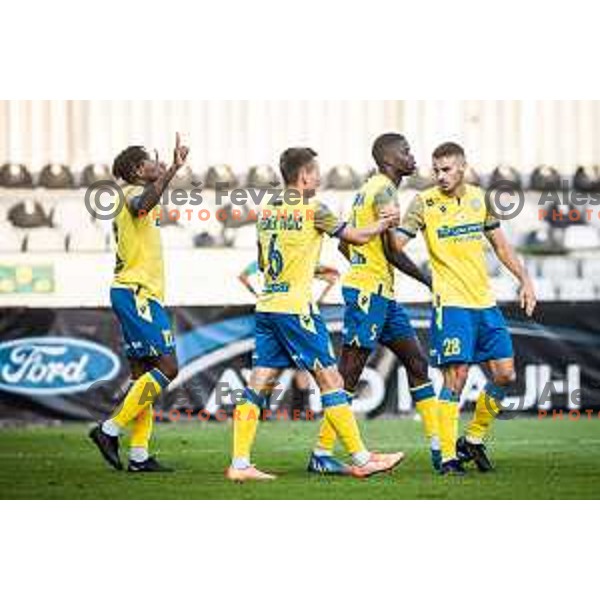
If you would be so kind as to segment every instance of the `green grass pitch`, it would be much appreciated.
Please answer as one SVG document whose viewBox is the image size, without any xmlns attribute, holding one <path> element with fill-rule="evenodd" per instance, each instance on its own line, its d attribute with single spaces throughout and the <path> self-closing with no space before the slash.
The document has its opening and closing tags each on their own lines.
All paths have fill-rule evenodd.
<svg viewBox="0 0 600 600">
<path fill-rule="evenodd" d="M 589 421 L 570 422 L 521 418 L 497 423 L 489 446 L 497 468 L 494 473 L 482 475 L 471 470 L 465 478 L 441 478 L 430 471 L 427 451 L 422 444 L 419 424 L 409 419 L 362 421 L 366 441 L 376 450 L 401 449 L 407 452 L 407 461 L 393 474 L 362 481 L 346 478 L 328 478 L 308 475 L 305 471 L 308 454 L 317 433 L 318 423 L 260 423 L 254 459 L 258 465 L 279 475 L 276 482 L 233 484 L 223 478 L 231 440 L 231 427 L 223 424 L 195 424 L 161 425 L 156 427 L 156 443 L 162 460 L 178 470 L 172 474 L 129 474 L 110 470 L 86 437 L 88 427 L 81 425 L 0 429 L 0 498 L 65 499 L 363 499 L 507 499 L 600 498 L 600 419 Z"/>
</svg>

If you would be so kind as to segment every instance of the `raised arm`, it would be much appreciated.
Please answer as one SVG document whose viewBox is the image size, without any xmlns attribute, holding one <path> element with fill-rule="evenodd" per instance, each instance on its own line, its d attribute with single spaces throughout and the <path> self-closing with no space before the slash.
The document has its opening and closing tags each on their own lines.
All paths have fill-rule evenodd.
<svg viewBox="0 0 600 600">
<path fill-rule="evenodd" d="M 500 261 L 514 276 L 520 283 L 519 296 L 521 308 L 525 310 L 527 316 L 531 317 L 536 307 L 537 301 L 533 284 L 524 266 L 517 256 L 500 227 L 498 226 L 486 229 L 486 235 L 496 255 Z"/>
<path fill-rule="evenodd" d="M 128 207 L 135 216 L 144 216 L 158 204 L 165 190 L 179 169 L 185 162 L 189 153 L 189 148 L 181 144 L 180 134 L 177 132 L 173 163 L 168 169 L 162 162 L 159 166 L 160 170 L 158 178 L 153 182 L 147 184 L 141 194 L 131 199 Z"/>
</svg>

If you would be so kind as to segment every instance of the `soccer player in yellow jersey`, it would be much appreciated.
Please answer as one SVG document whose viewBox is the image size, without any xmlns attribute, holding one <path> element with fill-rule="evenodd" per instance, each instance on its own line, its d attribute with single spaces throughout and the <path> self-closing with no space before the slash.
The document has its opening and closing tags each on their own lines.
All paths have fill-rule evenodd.
<svg viewBox="0 0 600 600">
<path fill-rule="evenodd" d="M 385 454 L 370 453 L 364 445 L 339 372 L 325 323 L 312 300 L 311 285 L 319 258 L 324 233 L 357 245 L 364 245 L 398 222 L 398 211 L 385 211 L 377 222 L 359 229 L 340 221 L 323 205 L 313 198 L 320 183 L 320 173 L 315 152 L 309 148 L 290 148 L 281 155 L 280 168 L 286 188 L 283 202 L 278 206 L 262 207 L 257 224 L 259 247 L 259 264 L 265 277 L 264 288 L 256 304 L 256 346 L 249 386 L 244 390 L 243 401 L 234 411 L 233 452 L 231 464 L 225 473 L 228 479 L 238 482 L 250 480 L 271 480 L 274 476 L 258 470 L 249 460 L 256 433 L 260 409 L 268 400 L 282 370 L 290 367 L 310 371 L 320 389 L 325 418 L 331 425 L 352 458 L 351 474 L 360 478 L 391 470 L 403 460 L 403 453 Z"/>
<path fill-rule="evenodd" d="M 116 469 L 123 469 L 119 453 L 119 437 L 124 427 L 131 426 L 130 452 L 128 471 L 134 472 L 170 471 L 147 453 L 153 425 L 153 402 L 177 375 L 178 369 L 173 335 L 169 318 L 164 307 L 164 284 L 163 261 L 159 222 L 151 211 L 158 203 L 165 189 L 178 170 L 185 162 L 189 149 L 182 145 L 177 133 L 173 163 L 169 168 L 150 157 L 146 149 L 140 146 L 130 146 L 117 156 L 113 165 L 113 174 L 122 186 L 124 204 L 114 220 L 113 227 L 117 246 L 115 275 L 111 290 L 111 304 L 120 323 L 125 343 L 125 351 L 130 363 L 132 383 L 122 403 L 111 417 L 92 429 L 90 436 L 107 462 Z"/>
<path fill-rule="evenodd" d="M 351 246 L 344 252 L 350 261 L 350 267 L 343 279 L 344 315 L 343 345 L 339 366 L 348 395 L 354 395 L 368 358 L 378 344 L 388 347 L 405 366 L 412 396 L 423 423 L 424 432 L 430 446 L 433 467 L 437 472 L 442 465 L 438 433 L 438 403 L 434 389 L 428 375 L 428 363 L 406 311 L 395 299 L 395 266 L 429 287 L 431 282 L 402 252 L 391 255 L 387 247 L 387 233 L 359 247 Z M 351 222 L 354 226 L 362 227 L 376 222 L 382 212 L 392 207 L 399 211 L 397 192 L 403 177 L 414 173 L 415 161 L 406 138 L 398 133 L 387 133 L 378 137 L 373 144 L 372 153 L 378 171 L 366 181 L 354 200 Z M 318 442 L 309 461 L 308 472 L 323 474 L 344 474 L 343 466 L 332 456 L 336 441 L 335 433 L 326 420 L 322 423 Z"/>
<path fill-rule="evenodd" d="M 508 387 L 515 379 L 513 349 L 510 334 L 492 292 L 486 267 L 484 244 L 486 238 L 501 262 L 519 281 L 521 306 L 530 317 L 536 306 L 535 292 L 528 274 L 501 230 L 499 220 L 479 187 L 464 184 L 466 161 L 463 148 L 456 143 L 444 143 L 433 152 L 433 165 L 437 186 L 416 196 L 405 213 L 400 227 L 392 238 L 392 247 L 398 252 L 420 231 L 424 237 L 429 252 L 433 275 L 434 304 L 431 331 L 432 363 L 443 372 L 443 388 L 440 394 L 440 436 L 443 459 L 442 474 L 465 474 L 463 463 L 473 460 L 480 471 L 489 471 L 492 467 L 485 450 L 484 441 L 492 422 L 499 412 Z M 484 363 L 492 376 L 477 400 L 474 416 L 466 430 L 466 435 L 458 440 L 458 405 L 468 374 L 470 364 Z"/>
</svg>

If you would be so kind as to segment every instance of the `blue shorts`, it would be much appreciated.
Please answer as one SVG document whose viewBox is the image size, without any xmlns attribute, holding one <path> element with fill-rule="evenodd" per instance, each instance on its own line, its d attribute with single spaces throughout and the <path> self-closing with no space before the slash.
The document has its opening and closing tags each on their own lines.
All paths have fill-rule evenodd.
<svg viewBox="0 0 600 600">
<path fill-rule="evenodd" d="M 176 349 L 170 319 L 164 307 L 157 300 L 142 298 L 138 295 L 132 289 L 113 287 L 110 294 L 112 307 L 119 321 L 124 339 L 126 355 L 130 358 L 150 358 L 173 353 Z"/>
<path fill-rule="evenodd" d="M 277 368 L 295 368 L 312 371 L 330 367 L 336 364 L 336 360 L 328 331 L 325 322 L 320 314 L 302 315 L 283 313 L 272 313 L 256 312 L 256 345 L 253 360 L 254 367 Z"/>
<path fill-rule="evenodd" d="M 478 309 L 455 307 L 442 307 L 433 309 L 431 328 L 431 362 L 433 366 L 441 366 L 449 364 L 477 364 L 492 360 L 500 360 L 510 358 L 514 355 L 511 337 L 501 311 L 498 307 Z"/>
<path fill-rule="evenodd" d="M 374 349 L 378 343 L 386 345 L 395 341 L 415 338 L 416 334 L 411 324 L 407 311 L 396 301 L 377 294 L 361 293 L 358 289 L 343 287 L 343 295 L 345 306 L 344 317 L 343 340 L 344 345 L 370 349 Z"/>
</svg>

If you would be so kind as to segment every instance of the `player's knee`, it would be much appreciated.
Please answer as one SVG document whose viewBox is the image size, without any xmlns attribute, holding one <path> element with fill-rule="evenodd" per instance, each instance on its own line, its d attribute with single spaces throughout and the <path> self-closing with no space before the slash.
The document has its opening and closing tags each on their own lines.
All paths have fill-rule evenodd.
<svg viewBox="0 0 600 600">
<path fill-rule="evenodd" d="M 460 394 L 464 388 L 469 374 L 469 365 L 456 365 L 445 372 L 444 381 L 444 385 L 455 392 Z"/>
<path fill-rule="evenodd" d="M 499 386 L 504 387 L 508 386 L 516 381 L 516 372 L 514 368 L 510 369 L 506 369 L 495 373 L 493 373 L 492 380 L 495 385 Z"/>
<path fill-rule="evenodd" d="M 421 355 L 411 357 L 406 363 L 405 367 L 407 371 L 407 376 L 411 386 L 421 385 L 429 381 L 428 366 L 426 358 Z"/>
<path fill-rule="evenodd" d="M 170 357 L 162 357 L 158 364 L 158 367 L 163 374 L 172 382 L 177 376 L 179 372 L 178 364 L 176 358 Z"/>
<path fill-rule="evenodd" d="M 321 391 L 327 391 L 339 389 L 344 389 L 344 380 L 337 368 L 330 368 L 328 369 L 322 369 L 316 372 L 315 373 L 315 379 Z"/>
</svg>

